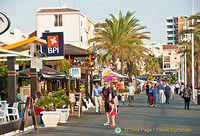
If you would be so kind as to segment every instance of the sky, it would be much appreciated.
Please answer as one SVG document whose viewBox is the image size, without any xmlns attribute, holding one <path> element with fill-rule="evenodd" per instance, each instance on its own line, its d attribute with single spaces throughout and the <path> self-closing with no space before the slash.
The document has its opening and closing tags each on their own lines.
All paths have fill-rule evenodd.
<svg viewBox="0 0 200 136">
<path fill-rule="evenodd" d="M 176 16 L 189 15 L 192 13 L 192 0 L 0 0 L 0 11 L 4 12 L 8 16 L 11 21 L 11 30 L 13 27 L 17 27 L 21 29 L 23 33 L 30 33 L 36 30 L 36 12 L 38 8 L 43 7 L 56 7 L 60 6 L 61 2 L 65 2 L 68 8 L 74 8 L 74 7 L 82 12 L 86 15 L 95 23 L 99 22 L 101 18 L 102 19 L 109 18 L 109 13 L 113 13 L 116 17 L 121 9 L 124 14 L 128 11 L 136 11 L 135 15 L 140 21 L 141 25 L 147 26 L 146 31 L 150 31 L 151 33 L 149 36 L 151 37 L 151 41 L 166 43 L 166 17 Z M 200 11 L 200 0 L 195 0 L 195 11 L 196 13 Z"/>
</svg>

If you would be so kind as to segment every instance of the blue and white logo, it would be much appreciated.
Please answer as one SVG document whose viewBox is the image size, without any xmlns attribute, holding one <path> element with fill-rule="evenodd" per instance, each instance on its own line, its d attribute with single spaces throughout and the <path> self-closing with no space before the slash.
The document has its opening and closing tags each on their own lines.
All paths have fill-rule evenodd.
<svg viewBox="0 0 200 136">
<path fill-rule="evenodd" d="M 116 134 L 120 134 L 121 132 L 121 128 L 120 127 L 116 127 L 115 130 L 115 131 Z"/>
</svg>

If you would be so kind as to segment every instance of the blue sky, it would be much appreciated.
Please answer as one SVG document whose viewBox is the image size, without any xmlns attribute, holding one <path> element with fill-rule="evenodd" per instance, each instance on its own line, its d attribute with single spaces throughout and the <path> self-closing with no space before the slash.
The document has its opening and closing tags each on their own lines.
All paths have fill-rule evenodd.
<svg viewBox="0 0 200 136">
<path fill-rule="evenodd" d="M 59 6 L 61 2 L 66 2 L 67 7 L 72 8 L 74 7 L 74 1 L 75 1 L 75 8 L 81 11 L 87 15 L 93 22 L 97 23 L 101 19 L 103 19 L 110 16 L 107 14 L 111 13 L 115 15 L 118 15 L 119 10 L 122 10 L 124 14 L 127 10 L 132 11 L 136 11 L 136 16 L 140 21 L 141 24 L 147 26 L 147 31 L 151 32 L 150 36 L 152 41 L 160 42 L 165 43 L 166 41 L 166 17 L 171 16 L 176 16 L 187 15 L 191 14 L 191 4 L 192 0 L 5 0 L 0 0 L 0 10 L 7 14 L 11 21 L 11 27 L 18 27 L 25 33 L 33 32 L 36 28 L 36 10 L 41 7 L 55 7 Z M 200 0 L 195 0 L 195 12 L 200 11 Z"/>
</svg>

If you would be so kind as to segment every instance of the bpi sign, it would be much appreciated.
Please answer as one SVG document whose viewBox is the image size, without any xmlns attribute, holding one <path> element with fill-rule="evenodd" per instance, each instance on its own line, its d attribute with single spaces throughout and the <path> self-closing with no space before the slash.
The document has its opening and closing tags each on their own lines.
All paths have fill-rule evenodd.
<svg viewBox="0 0 200 136">
<path fill-rule="evenodd" d="M 54 32 L 50 33 L 42 33 L 42 39 L 45 39 L 47 41 L 47 45 L 46 45 L 42 47 L 42 51 L 46 54 L 48 58 L 56 59 L 56 57 L 61 57 L 63 59 L 64 54 L 63 51 L 64 47 L 63 49 L 63 32 Z"/>
<path fill-rule="evenodd" d="M 0 12 L 0 35 L 4 33 L 9 29 L 10 25 L 10 21 L 6 15 Z"/>
</svg>

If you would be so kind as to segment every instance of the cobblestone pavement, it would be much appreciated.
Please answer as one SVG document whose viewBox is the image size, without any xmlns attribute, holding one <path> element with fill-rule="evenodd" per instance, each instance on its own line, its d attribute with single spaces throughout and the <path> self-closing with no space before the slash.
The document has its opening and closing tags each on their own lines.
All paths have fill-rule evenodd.
<svg viewBox="0 0 200 136">
<path fill-rule="evenodd" d="M 47 128 L 39 127 L 39 135 L 44 136 L 77 136 L 97 136 L 121 135 L 125 136 L 128 135 L 132 136 L 133 135 L 156 135 L 161 136 L 170 135 L 168 136 L 175 135 L 183 135 L 187 136 L 190 135 L 194 136 L 196 135 L 200 135 L 200 108 L 192 102 L 191 105 L 190 110 L 183 109 L 183 102 L 181 98 L 177 95 L 174 100 L 171 100 L 170 104 L 159 104 L 154 107 L 149 107 L 146 101 L 146 97 L 143 93 L 135 96 L 135 103 L 133 107 L 126 106 L 124 107 L 120 107 L 120 113 L 116 116 L 117 127 L 121 127 L 121 134 L 115 134 L 115 128 L 111 128 L 107 126 L 102 125 L 105 120 L 105 113 L 98 114 L 94 114 L 94 108 L 86 112 L 82 118 L 74 117 L 70 117 L 68 123 L 64 124 L 59 124 L 59 126 L 55 128 Z M 25 135 L 32 135 L 35 133 L 32 131 Z M 190 131 L 192 132 L 177 132 L 175 131 Z"/>
</svg>

